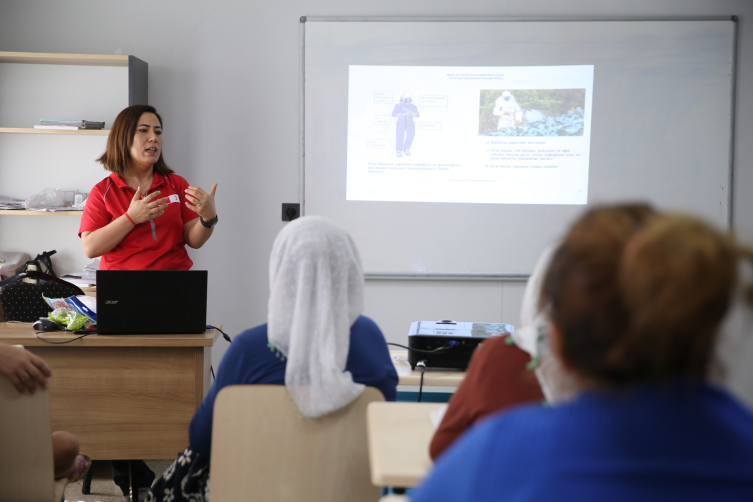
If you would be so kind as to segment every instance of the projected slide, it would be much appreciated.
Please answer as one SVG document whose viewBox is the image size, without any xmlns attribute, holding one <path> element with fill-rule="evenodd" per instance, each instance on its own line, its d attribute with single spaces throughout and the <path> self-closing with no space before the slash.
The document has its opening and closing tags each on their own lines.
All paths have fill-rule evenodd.
<svg viewBox="0 0 753 502">
<path fill-rule="evenodd" d="M 587 204 L 593 66 L 501 67 L 423 67 L 350 65 L 349 70 L 346 200 L 534 204 Z"/>
</svg>

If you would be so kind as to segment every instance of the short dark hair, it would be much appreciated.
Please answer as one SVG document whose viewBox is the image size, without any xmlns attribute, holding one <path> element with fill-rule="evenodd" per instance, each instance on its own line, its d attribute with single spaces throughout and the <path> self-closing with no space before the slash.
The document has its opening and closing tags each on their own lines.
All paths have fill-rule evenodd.
<svg viewBox="0 0 753 502">
<path fill-rule="evenodd" d="M 643 379 L 656 381 L 671 378 L 703 379 L 708 375 L 720 326 L 730 304 L 737 281 L 739 260 L 744 254 L 732 238 L 696 218 L 683 215 L 665 215 L 653 221 L 633 237 L 626 247 L 619 270 L 619 282 L 626 307 L 630 313 L 629 336 L 612 347 L 611 356 L 616 367 L 621 367 L 623 372 L 640 373 Z"/>
<path fill-rule="evenodd" d="M 752 260 L 753 254 L 750 249 L 735 242 L 731 236 L 692 216 L 656 213 L 646 205 L 599 207 L 585 214 L 572 228 L 555 253 L 542 288 L 541 302 L 559 335 L 559 353 L 564 363 L 585 381 L 604 387 L 622 386 L 641 382 L 660 383 L 681 380 L 701 380 L 709 376 L 720 326 L 728 310 L 738 283 L 738 267 L 741 259 Z M 746 285 L 746 301 L 753 304 L 753 285 Z"/>
<path fill-rule="evenodd" d="M 131 160 L 130 151 L 140 117 L 145 113 L 152 113 L 157 117 L 162 127 L 162 119 L 154 107 L 147 105 L 134 105 L 126 108 L 119 113 L 109 134 L 106 151 L 97 161 L 103 164 L 105 169 L 114 173 L 122 178 L 126 175 Z M 155 171 L 164 174 L 170 174 L 174 172 L 166 163 L 161 150 L 160 157 L 154 165 Z"/>
<path fill-rule="evenodd" d="M 555 252 L 542 285 L 540 304 L 559 333 L 559 352 L 563 362 L 581 377 L 589 381 L 604 384 L 617 384 L 629 381 L 633 375 L 627 375 L 616 369 L 607 356 L 614 345 L 627 336 L 629 316 L 622 297 L 617 278 L 622 252 L 629 239 L 657 213 L 649 206 L 642 203 L 596 207 L 586 212 L 571 228 Z"/>
</svg>

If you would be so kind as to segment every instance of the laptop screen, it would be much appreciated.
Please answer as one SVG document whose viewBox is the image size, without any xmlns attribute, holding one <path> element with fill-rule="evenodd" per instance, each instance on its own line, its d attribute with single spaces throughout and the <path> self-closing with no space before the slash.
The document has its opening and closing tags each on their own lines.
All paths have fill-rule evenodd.
<svg viewBox="0 0 753 502">
<path fill-rule="evenodd" d="M 207 290 L 208 271 L 152 271 L 99 270 L 97 274 L 97 329 L 99 334 L 184 334 L 203 333 L 206 328 Z"/>
</svg>

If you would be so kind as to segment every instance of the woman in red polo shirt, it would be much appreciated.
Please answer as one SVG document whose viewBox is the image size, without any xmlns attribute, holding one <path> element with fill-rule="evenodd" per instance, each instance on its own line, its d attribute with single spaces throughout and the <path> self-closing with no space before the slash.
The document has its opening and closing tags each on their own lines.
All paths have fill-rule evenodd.
<svg viewBox="0 0 753 502">
<path fill-rule="evenodd" d="M 199 248 L 209 239 L 218 220 L 214 200 L 217 184 L 213 185 L 209 193 L 198 187 L 192 186 L 167 166 L 162 155 L 162 120 L 155 108 L 147 105 L 134 105 L 123 110 L 116 119 L 109 136 L 106 152 L 98 159 L 111 174 L 92 189 L 87 200 L 79 231 L 84 251 L 88 258 L 101 257 L 100 270 L 188 270 L 193 264 L 184 247 Z"/>
<path fill-rule="evenodd" d="M 213 185 L 209 193 L 198 187 L 191 186 L 167 166 L 162 155 L 162 119 L 153 106 L 135 105 L 123 110 L 117 117 L 108 138 L 107 150 L 98 160 L 112 174 L 94 186 L 89 195 L 82 218 L 79 233 L 86 256 L 90 258 L 101 257 L 100 270 L 189 270 L 193 264 L 184 246 L 199 248 L 209 239 L 218 220 L 214 200 L 217 184 Z M 128 460 L 112 460 L 113 479 L 125 495 L 129 487 Z M 141 460 L 138 464 L 140 491 L 147 491 L 156 476 Z"/>
</svg>

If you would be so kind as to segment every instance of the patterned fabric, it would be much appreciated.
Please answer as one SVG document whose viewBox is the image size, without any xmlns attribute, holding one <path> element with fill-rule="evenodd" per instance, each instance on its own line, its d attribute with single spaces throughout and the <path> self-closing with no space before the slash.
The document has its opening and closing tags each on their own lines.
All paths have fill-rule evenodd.
<svg viewBox="0 0 753 502">
<path fill-rule="evenodd" d="M 209 458 L 195 452 L 188 446 L 170 467 L 156 480 L 146 498 L 146 502 L 207 502 L 209 498 Z"/>
<path fill-rule="evenodd" d="M 72 473 L 67 480 L 70 482 L 74 482 L 84 477 L 91 465 L 91 458 L 87 455 L 79 453 L 76 458 L 74 462 L 74 469 Z"/>
<path fill-rule="evenodd" d="M 46 317 L 52 310 L 42 297 L 43 295 L 49 298 L 65 298 L 82 293 L 77 287 L 53 282 L 42 282 L 38 284 L 32 284 L 18 280 L 1 288 L 0 297 L 7 320 L 26 322 L 33 322 L 42 317 Z"/>
</svg>

